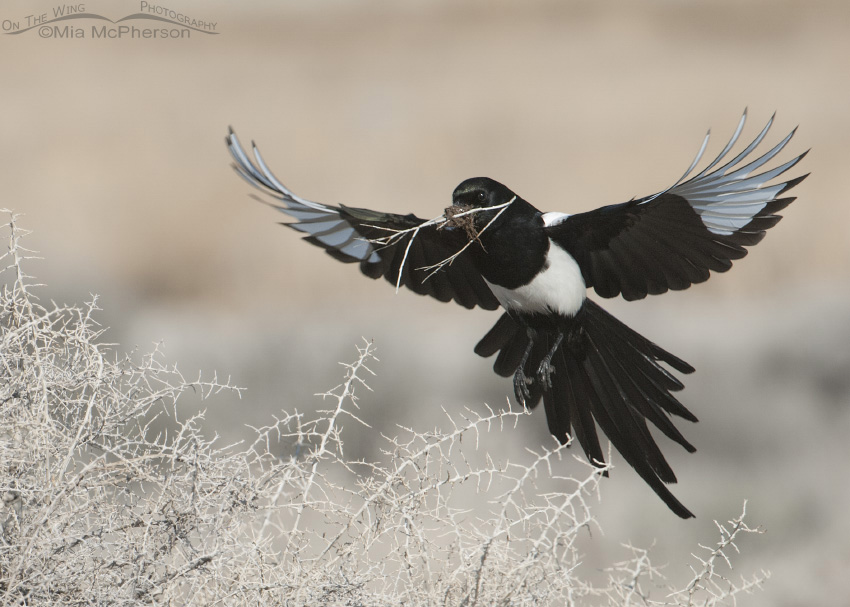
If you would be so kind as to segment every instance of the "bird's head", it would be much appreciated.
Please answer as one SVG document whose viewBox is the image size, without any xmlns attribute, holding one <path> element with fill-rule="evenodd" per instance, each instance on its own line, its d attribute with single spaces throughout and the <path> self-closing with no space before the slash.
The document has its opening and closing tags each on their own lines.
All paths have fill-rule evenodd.
<svg viewBox="0 0 850 607">
<path fill-rule="evenodd" d="M 453 205 L 470 208 L 481 208 L 500 205 L 507 202 L 515 196 L 511 190 L 502 184 L 492 179 L 485 177 L 475 177 L 464 181 L 456 187 L 453 193 Z"/>
<path fill-rule="evenodd" d="M 467 215 L 469 223 L 476 229 L 480 231 L 498 214 L 501 208 L 495 208 L 490 211 L 488 207 L 497 207 L 511 201 L 517 196 L 508 188 L 495 180 L 485 177 L 474 177 L 466 180 L 456 187 L 453 193 L 452 199 L 453 205 L 446 210 L 446 217 L 450 218 L 460 213 L 473 209 L 488 209 L 484 211 Z"/>
</svg>

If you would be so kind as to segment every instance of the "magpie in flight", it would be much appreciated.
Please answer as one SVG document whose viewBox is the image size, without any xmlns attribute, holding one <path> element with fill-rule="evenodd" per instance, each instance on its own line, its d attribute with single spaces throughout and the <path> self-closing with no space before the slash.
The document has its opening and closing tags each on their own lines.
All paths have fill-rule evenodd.
<svg viewBox="0 0 850 607">
<path fill-rule="evenodd" d="M 807 152 L 773 168 L 763 168 L 787 145 L 794 131 L 763 155 L 753 154 L 771 128 L 773 117 L 749 145 L 727 161 L 744 127 L 746 111 L 730 141 L 707 167 L 693 175 L 708 143 L 708 133 L 696 158 L 680 180 L 660 193 L 582 213 L 542 212 L 497 181 L 482 176 L 465 180 L 453 191 L 452 204 L 439 219 L 427 221 L 417 217 L 311 202 L 292 193 L 271 172 L 253 143 L 250 157 L 231 130 L 226 140 L 238 173 L 252 185 L 276 198 L 273 206 L 296 220 L 287 224 L 342 263 L 358 263 L 362 273 L 443 301 L 505 312 L 473 350 L 483 358 L 496 354 L 495 373 L 513 379 L 516 400 L 531 409 L 543 402 L 550 432 L 563 444 L 575 436 L 591 463 L 605 465 L 596 426 L 672 511 L 684 519 L 694 516 L 665 486 L 677 479 L 649 430 L 647 421 L 690 452 L 696 451 L 670 420 L 673 414 L 695 423 L 698 419 L 673 396 L 685 386 L 670 370 L 689 375 L 694 368 L 620 322 L 585 295 L 592 287 L 600 297 L 635 300 L 707 281 L 712 272 L 726 272 L 781 219 L 777 213 L 796 199 L 785 194 L 807 176 L 770 183 L 797 164 Z"/>
</svg>

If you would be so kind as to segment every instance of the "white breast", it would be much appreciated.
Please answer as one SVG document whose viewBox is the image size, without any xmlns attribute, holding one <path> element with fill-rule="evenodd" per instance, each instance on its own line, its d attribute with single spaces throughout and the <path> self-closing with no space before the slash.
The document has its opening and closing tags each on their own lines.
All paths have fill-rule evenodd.
<svg viewBox="0 0 850 607">
<path fill-rule="evenodd" d="M 551 240 L 547 256 L 547 268 L 541 272 L 529 283 L 516 289 L 508 289 L 495 284 L 487 283 L 495 296 L 505 309 L 528 313 L 557 313 L 564 316 L 575 316 L 586 298 L 586 286 L 578 264 L 573 257 Z"/>
</svg>

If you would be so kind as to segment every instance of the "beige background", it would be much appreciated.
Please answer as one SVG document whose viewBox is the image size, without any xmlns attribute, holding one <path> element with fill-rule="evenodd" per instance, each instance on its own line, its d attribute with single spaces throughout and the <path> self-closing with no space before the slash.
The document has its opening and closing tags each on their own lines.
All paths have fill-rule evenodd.
<svg viewBox="0 0 850 607">
<path fill-rule="evenodd" d="M 801 125 L 784 158 L 812 147 L 799 171 L 812 171 L 782 223 L 732 272 L 691 290 L 633 304 L 613 300 L 603 304 L 629 324 L 698 367 L 682 398 L 702 422 L 683 429 L 700 451 L 689 456 L 664 443 L 681 481 L 675 492 L 699 517 L 680 522 L 624 467 L 605 482 L 598 517 L 605 532 L 582 545 L 588 564 L 622 556 L 621 541 L 650 546 L 673 583 L 688 577 L 684 562 L 697 541 L 714 541 L 712 520 L 735 517 L 746 497 L 752 523 L 763 525 L 768 534 L 745 542 L 737 572 L 773 571 L 765 592 L 741 601 L 741 605 L 850 605 L 850 412 L 850 244 L 847 239 L 850 144 L 850 3 L 835 1 L 445 2 L 265 2 L 239 8 L 219 2 L 174 2 L 163 5 L 218 24 L 219 36 L 193 34 L 191 40 L 47 40 L 32 32 L 0 38 L 0 205 L 25 213 L 20 223 L 34 231 L 28 243 L 43 256 L 29 270 L 46 284 L 44 300 L 79 301 L 99 293 L 109 340 L 146 349 L 157 340 L 187 374 L 216 370 L 249 389 L 243 401 L 210 401 L 210 428 L 229 438 L 243 435 L 243 423 L 262 424 L 277 409 L 315 406 L 311 395 L 333 386 L 362 335 L 378 344 L 375 391 L 361 402 L 367 419 L 431 427 L 443 420 L 440 408 L 501 406 L 511 389 L 471 349 L 497 315 L 441 304 L 370 281 L 274 224 L 283 218 L 247 197 L 251 189 L 231 171 L 223 140 L 228 124 L 246 141 L 257 140 L 268 163 L 295 192 L 316 200 L 435 216 L 449 203 L 452 188 L 467 176 L 486 175 L 498 179 L 544 210 L 575 212 L 655 192 L 675 181 L 690 162 L 709 126 L 716 135 L 708 152 L 720 150 L 747 106 L 751 117 L 745 135 L 753 136 L 775 110 L 779 113 L 768 144 Z M 545 420 L 535 414 L 515 433 L 515 453 L 546 440 Z M 53 10 L 49 1 L 3 3 L 0 21 Z M 117 18 L 138 10 L 136 2 L 85 2 L 85 10 Z M 353 432 L 349 446 L 366 458 L 372 452 Z"/>
</svg>

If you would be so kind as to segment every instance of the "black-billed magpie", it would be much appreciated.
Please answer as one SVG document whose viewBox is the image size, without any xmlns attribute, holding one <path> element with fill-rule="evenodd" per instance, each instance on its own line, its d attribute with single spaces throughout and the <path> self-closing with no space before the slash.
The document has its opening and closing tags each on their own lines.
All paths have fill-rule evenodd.
<svg viewBox="0 0 850 607">
<path fill-rule="evenodd" d="M 286 224 L 342 262 L 359 263 L 362 273 L 446 302 L 453 300 L 467 308 L 504 309 L 504 313 L 474 349 L 483 358 L 497 354 L 493 370 L 502 377 L 514 376 L 514 395 L 525 407 L 534 408 L 543 400 L 550 432 L 563 443 L 575 436 L 591 463 L 605 465 L 597 425 L 632 467 L 680 518 L 694 516 L 665 486 L 677 479 L 648 429 L 647 420 L 689 452 L 696 451 L 670 420 L 672 414 L 694 422 L 698 419 L 672 395 L 685 387 L 669 369 L 688 375 L 694 368 L 623 324 L 585 296 L 590 287 L 601 297 L 634 300 L 707 281 L 712 271 L 724 272 L 782 218 L 776 213 L 796 199 L 784 194 L 807 176 L 769 184 L 799 162 L 807 152 L 769 170 L 761 170 L 789 143 L 794 131 L 761 156 L 752 155 L 773 124 L 773 117 L 749 145 L 726 162 L 745 125 L 746 111 L 729 142 L 709 165 L 692 175 L 708 144 L 707 134 L 696 158 L 679 182 L 657 194 L 581 213 L 542 212 L 503 185 L 485 176 L 465 180 L 453 191 L 452 206 L 437 220 L 313 202 L 295 195 L 271 173 L 254 144 L 250 158 L 231 129 L 226 141 L 240 176 L 277 199 L 273 206 L 297 220 Z"/>
</svg>

